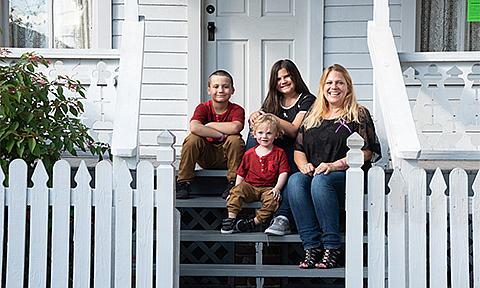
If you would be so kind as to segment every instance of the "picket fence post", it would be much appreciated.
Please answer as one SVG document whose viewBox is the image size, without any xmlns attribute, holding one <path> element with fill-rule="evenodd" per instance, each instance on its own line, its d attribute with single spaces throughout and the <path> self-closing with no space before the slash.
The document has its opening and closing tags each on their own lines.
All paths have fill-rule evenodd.
<svg viewBox="0 0 480 288">
<path fill-rule="evenodd" d="M 7 258 L 6 287 L 23 287 L 25 251 L 25 235 L 26 206 L 27 175 L 27 165 L 22 159 L 14 159 L 9 166 L 9 175 L 15 175 L 15 177 L 9 176 L 9 196 L 8 223 Z"/>
<path fill-rule="evenodd" d="M 160 164 L 157 168 L 157 188 L 156 192 L 157 218 L 156 236 L 157 234 L 156 249 L 157 253 L 156 257 L 157 261 L 156 266 L 156 287 L 179 287 L 179 220 L 180 218 L 179 213 L 175 208 L 175 193 L 174 189 L 175 179 L 175 169 L 172 164 L 175 160 L 175 152 L 173 145 L 175 142 L 175 137 L 170 131 L 164 130 L 158 136 L 157 141 L 160 147 L 156 157 Z"/>
<path fill-rule="evenodd" d="M 6 191 L 5 187 L 3 183 L 5 179 L 5 175 L 3 170 L 0 166 L 0 207 L 5 207 L 5 197 Z M 0 223 L 4 223 L 5 216 L 4 213 L 5 209 L 0 209 Z M 0 229 L 0 239 L 4 239 L 4 230 L 6 229 Z M 0 245 L 1 249 L 0 250 L 0 259 L 3 259 L 3 245 L 4 244 Z M 3 271 L 3 261 L 0 261 L 0 271 Z M 0 275 L 0 283 L 3 283 L 3 275 Z"/>
<path fill-rule="evenodd" d="M 429 185 L 431 191 L 429 210 L 429 243 L 430 251 L 429 255 L 430 271 L 430 287 L 441 288 L 447 288 L 447 207 L 447 199 L 445 192 L 447 187 L 444 179 L 441 170 L 437 168 Z"/>
<path fill-rule="evenodd" d="M 385 175 L 384 170 L 380 167 L 373 167 L 369 170 L 368 177 L 368 251 L 368 287 L 382 288 L 385 287 L 385 203 Z"/>
<path fill-rule="evenodd" d="M 94 275 L 94 287 L 112 287 L 112 260 L 113 222 L 112 210 L 113 198 L 113 172 L 111 163 L 109 161 L 103 160 L 96 165 L 95 172 L 95 228 Z"/>
<path fill-rule="evenodd" d="M 472 220 L 473 240 L 474 238 L 473 245 L 473 258 L 474 262 L 473 267 L 473 287 L 480 287 L 480 226 L 480 170 L 479 170 L 472 185 L 472 189 L 474 193 L 472 204 Z"/>
<path fill-rule="evenodd" d="M 353 133 L 347 140 L 347 144 L 350 149 L 347 154 L 347 161 L 349 168 L 346 173 L 346 204 L 345 208 L 346 212 L 346 261 L 345 272 L 346 278 L 345 280 L 347 288 L 358 287 L 363 287 L 363 231 L 364 177 L 364 173 L 361 167 L 364 162 L 363 152 L 360 150 L 364 144 L 364 139 L 357 133 Z"/>
<path fill-rule="evenodd" d="M 426 258 L 427 243 L 426 218 L 426 172 L 422 169 L 413 169 L 409 175 L 408 182 L 408 228 L 410 233 L 408 233 L 408 287 L 427 287 Z"/>
<path fill-rule="evenodd" d="M 36 165 L 34 172 L 32 176 L 33 186 L 31 191 L 30 228 L 29 270 L 29 282 L 28 287 L 46 287 L 47 281 L 47 248 L 48 226 L 48 214 L 49 202 L 48 204 L 49 193 L 47 185 L 48 175 L 44 166 L 41 160 L 39 160 Z"/>
<path fill-rule="evenodd" d="M 468 181 L 466 171 L 456 168 L 451 171 L 449 176 L 450 216 L 450 255 L 451 261 L 450 265 L 451 269 L 451 287 L 456 288 L 469 287 L 469 240 L 468 217 Z"/>
<path fill-rule="evenodd" d="M 115 244 L 114 249 L 114 287 L 131 287 L 132 271 L 132 232 L 133 192 L 130 184 L 132 181 L 132 177 L 124 159 L 116 158 L 113 163 L 114 195 L 114 224 L 114 240 Z"/>
<path fill-rule="evenodd" d="M 69 245 L 70 219 L 71 187 L 70 189 L 71 168 L 67 161 L 61 160 L 54 164 L 53 172 L 52 207 L 52 240 L 51 281 L 55 287 L 68 287 L 69 267 Z"/>
<path fill-rule="evenodd" d="M 138 200 L 137 205 L 136 242 L 136 287 L 148 287 L 152 285 L 153 277 L 153 257 L 154 205 L 154 166 L 148 161 L 141 161 L 137 167 L 137 192 Z"/>
<path fill-rule="evenodd" d="M 402 288 L 406 287 L 406 270 L 405 223 L 405 197 L 406 183 L 399 169 L 395 169 L 388 184 L 390 191 L 388 195 L 388 204 L 387 208 L 388 214 L 388 220 L 387 222 L 388 228 L 388 288 Z"/>
</svg>

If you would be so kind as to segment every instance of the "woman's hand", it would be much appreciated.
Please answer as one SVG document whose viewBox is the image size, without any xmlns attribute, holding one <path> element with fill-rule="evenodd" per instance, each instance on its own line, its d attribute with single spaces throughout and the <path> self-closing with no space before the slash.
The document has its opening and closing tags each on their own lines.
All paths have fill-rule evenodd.
<svg viewBox="0 0 480 288">
<path fill-rule="evenodd" d="M 280 190 L 274 187 L 269 193 L 273 194 L 274 200 L 279 201 L 280 201 L 281 197 L 281 193 Z"/>
<path fill-rule="evenodd" d="M 329 173 L 337 170 L 336 165 L 335 167 L 334 163 L 328 163 L 322 162 L 319 166 L 315 168 L 315 172 L 313 174 L 314 176 L 319 174 L 324 173 L 325 175 Z"/>
<path fill-rule="evenodd" d="M 315 168 L 312 163 L 306 163 L 302 165 L 301 165 L 298 167 L 301 173 L 312 176 L 314 171 L 315 171 Z"/>
<path fill-rule="evenodd" d="M 250 114 L 249 120 L 249 124 L 252 125 L 254 124 L 258 117 L 259 117 L 265 114 L 266 113 L 260 110 L 258 111 L 256 111 Z"/>
</svg>

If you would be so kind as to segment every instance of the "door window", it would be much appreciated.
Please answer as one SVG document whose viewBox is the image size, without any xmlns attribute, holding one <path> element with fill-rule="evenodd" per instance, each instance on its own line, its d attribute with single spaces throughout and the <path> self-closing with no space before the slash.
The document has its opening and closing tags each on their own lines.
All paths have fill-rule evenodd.
<svg viewBox="0 0 480 288">
<path fill-rule="evenodd" d="M 480 51 L 480 22 L 467 22 L 467 0 L 423 0 L 418 2 L 420 13 L 419 25 L 420 23 L 420 44 L 419 50 L 423 52 L 465 51 Z"/>
</svg>

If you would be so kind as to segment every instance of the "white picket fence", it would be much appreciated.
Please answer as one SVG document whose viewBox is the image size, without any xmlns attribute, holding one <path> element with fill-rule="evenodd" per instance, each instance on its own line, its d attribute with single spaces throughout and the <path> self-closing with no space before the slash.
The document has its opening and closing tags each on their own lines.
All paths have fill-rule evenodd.
<svg viewBox="0 0 480 288">
<path fill-rule="evenodd" d="M 8 288 L 23 287 L 47 287 L 47 278 L 51 283 L 49 287 L 69 287 L 69 283 L 77 288 L 98 287 L 178 287 L 178 246 L 179 216 L 174 204 L 174 170 L 171 157 L 173 139 L 168 139 L 163 148 L 168 153 L 159 154 L 160 165 L 155 169 L 150 162 L 142 161 L 137 165 L 135 190 L 131 188 L 132 177 L 124 161 L 112 164 L 108 161 L 100 161 L 95 168 L 95 188 L 90 187 L 91 176 L 83 161 L 74 177 L 75 185 L 71 185 L 71 167 L 64 159 L 54 164 L 52 188 L 47 187 L 48 176 L 42 162 L 38 162 L 32 176 L 33 188 L 27 187 L 27 166 L 23 160 L 14 160 L 9 167 L 9 187 L 0 186 L 0 205 L 9 209 L 0 209 L 1 239 L 6 238 L 0 249 L 0 259 L 4 259 L 3 245 L 7 245 L 5 260 L 0 263 L 6 266 L 6 279 L 0 279 Z M 6 176 L 0 170 L 0 184 Z M 154 179 L 156 170 L 156 190 Z"/>
<path fill-rule="evenodd" d="M 402 171 L 394 170 L 389 182 L 387 192 L 385 186 L 385 173 L 381 167 L 372 167 L 368 174 L 368 199 L 367 203 L 368 227 L 368 287 L 382 288 L 409 287 L 455 288 L 480 287 L 480 195 L 480 170 L 477 174 L 472 186 L 473 196 L 469 196 L 467 173 L 458 167 L 449 173 L 448 187 L 440 169 L 436 170 L 428 186 L 426 172 L 422 169 L 413 170 L 409 175 L 403 175 Z M 346 253 L 346 287 L 363 287 L 364 265 L 363 237 L 364 227 L 364 207 L 359 203 L 364 203 L 363 172 L 360 168 L 362 164 L 362 153 L 360 149 L 364 144 L 359 135 L 349 137 L 349 148 L 348 159 L 350 167 L 347 172 L 346 205 L 347 214 Z"/>
</svg>

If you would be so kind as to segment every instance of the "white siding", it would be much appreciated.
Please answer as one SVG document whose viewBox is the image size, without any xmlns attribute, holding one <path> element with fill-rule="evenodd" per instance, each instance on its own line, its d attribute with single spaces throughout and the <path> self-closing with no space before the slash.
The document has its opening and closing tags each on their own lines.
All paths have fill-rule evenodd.
<svg viewBox="0 0 480 288">
<path fill-rule="evenodd" d="M 178 139 L 175 148 L 179 148 L 187 132 L 188 115 L 187 108 L 187 34 L 188 30 L 187 15 L 187 0 L 139 0 L 139 14 L 145 16 L 146 30 L 143 81 L 140 112 L 140 152 L 142 157 L 148 157 L 155 156 L 158 149 L 157 137 L 162 129 L 171 129 Z M 113 34 L 113 47 L 118 49 L 121 44 L 122 24 L 124 17 L 124 0 L 112 0 Z"/>
<path fill-rule="evenodd" d="M 343 65 L 350 71 L 356 90 L 359 101 L 370 109 L 373 109 L 372 72 L 372 67 L 367 45 L 367 22 L 373 18 L 373 0 L 325 0 L 324 21 L 324 66 L 327 67 L 332 64 L 337 63 Z M 402 9 L 400 0 L 390 0 L 390 22 L 398 48 L 400 44 Z"/>
</svg>

